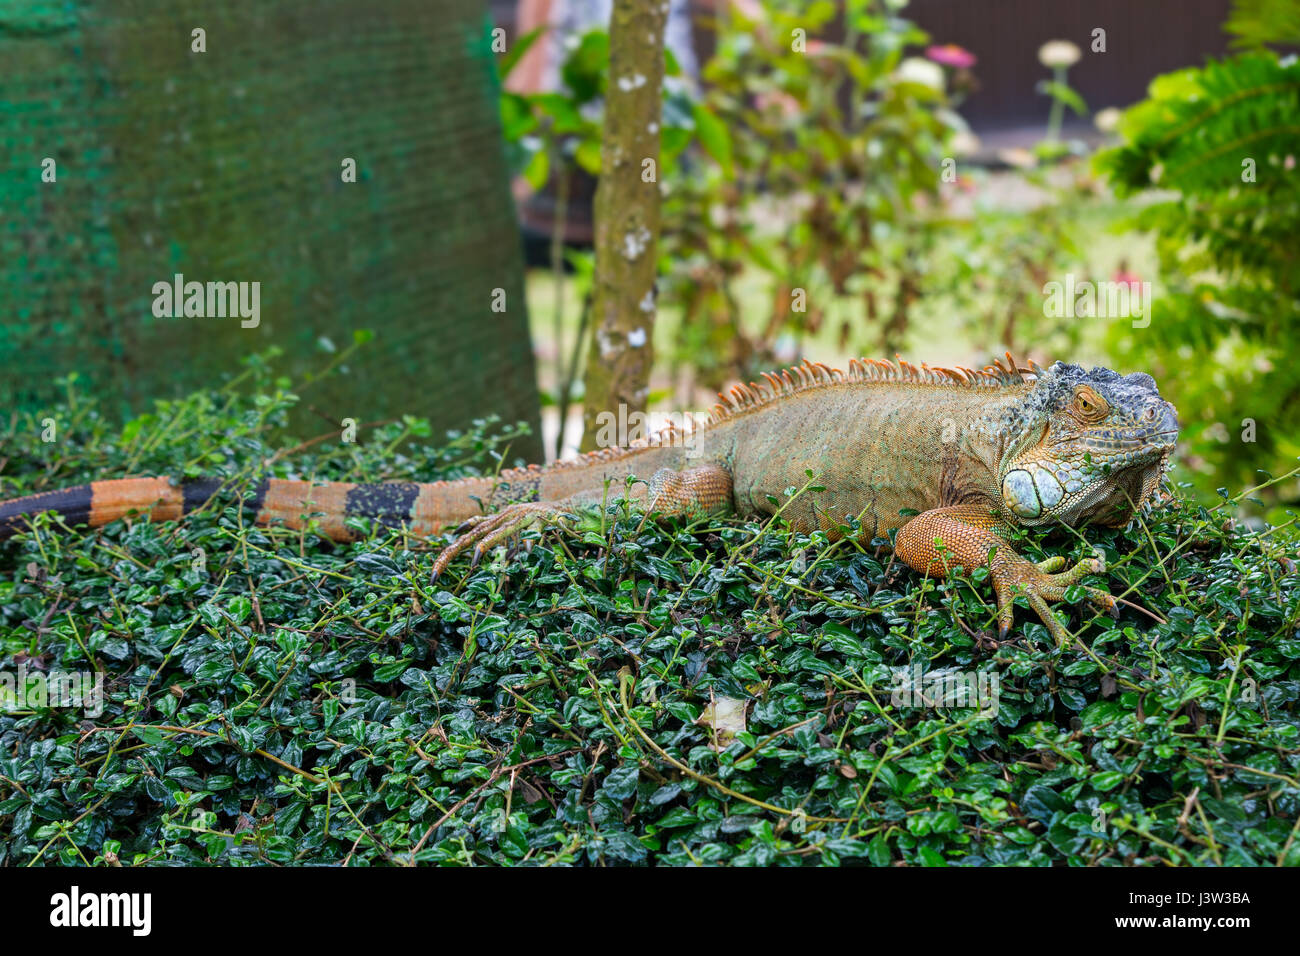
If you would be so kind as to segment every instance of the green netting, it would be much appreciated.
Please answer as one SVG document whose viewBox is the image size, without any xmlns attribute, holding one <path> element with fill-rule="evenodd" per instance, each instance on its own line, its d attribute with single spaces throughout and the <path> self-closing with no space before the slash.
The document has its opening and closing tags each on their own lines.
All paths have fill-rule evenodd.
<svg viewBox="0 0 1300 956">
<path fill-rule="evenodd" d="M 297 374 L 321 367 L 320 337 L 345 346 L 356 329 L 373 329 L 376 340 L 349 363 L 348 374 L 312 387 L 309 403 L 336 419 L 428 415 L 438 427 L 456 427 L 488 412 L 537 424 L 538 406 L 524 302 L 521 259 L 499 127 L 490 27 L 480 0 L 153 0 L 0 0 L 0 408 L 37 407 L 52 395 L 54 379 L 75 369 L 121 410 L 147 408 L 149 400 L 219 383 L 250 353 L 279 344 L 288 370 Z M 192 281 L 260 282 L 261 325 L 246 330 L 237 318 L 154 318 L 154 285 L 177 273 Z M 356 159 L 357 183 L 341 181 L 343 158 Z M 56 160 L 57 183 L 42 183 L 42 160 Z M 193 29 L 206 30 L 206 53 L 191 52 Z M 506 311 L 491 310 L 496 289 L 504 290 Z"/>
</svg>

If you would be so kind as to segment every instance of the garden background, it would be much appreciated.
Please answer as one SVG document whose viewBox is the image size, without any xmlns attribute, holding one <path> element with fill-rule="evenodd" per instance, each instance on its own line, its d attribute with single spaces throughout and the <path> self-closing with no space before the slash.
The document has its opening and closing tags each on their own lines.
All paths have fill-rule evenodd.
<svg viewBox="0 0 1300 956">
<path fill-rule="evenodd" d="M 441 15 L 401 3 L 350 33 L 355 4 L 221 7 L 265 27 L 238 34 L 278 77 L 261 92 L 296 121 L 266 115 L 226 153 L 188 149 L 190 128 L 84 106 L 175 77 L 221 134 L 240 75 L 231 65 L 198 78 L 185 15 L 148 19 L 139 43 L 180 43 L 173 63 L 129 56 L 133 18 L 99 20 L 99 6 L 0 5 L 0 51 L 55 50 L 81 65 L 66 88 L 0 78 L 9 217 L 0 236 L 0 369 L 9 407 L 0 423 L 0 493 L 6 498 L 106 477 L 214 474 L 226 480 L 213 504 L 181 522 L 120 521 L 92 532 L 45 516 L 0 548 L 0 674 L 79 673 L 99 680 L 102 708 L 6 697 L 0 717 L 0 864 L 478 865 L 482 864 L 1295 865 L 1300 862 L 1300 582 L 1295 567 L 1300 374 L 1296 366 L 1300 7 L 1286 0 L 1154 6 L 1130 21 L 1033 20 L 988 52 L 940 33 L 942 4 L 879 0 L 698 5 L 615 2 L 616 17 L 688 16 L 694 55 L 651 39 L 626 53 L 606 29 L 531 30 L 467 1 Z M 985 571 L 935 585 L 892 562 L 887 544 L 796 533 L 779 521 L 648 522 L 624 505 L 587 518 L 574 536 L 541 535 L 431 582 L 438 542 L 362 522 L 355 542 L 336 546 L 311 529 L 252 528 L 239 502 L 259 477 L 426 481 L 498 469 L 525 454 L 564 455 L 612 393 L 635 396 L 630 412 L 707 409 L 716 390 L 806 357 L 838 365 L 856 354 L 978 366 L 1004 352 L 1150 372 L 1179 409 L 1182 432 L 1170 500 L 1126 529 L 1028 534 L 1016 547 L 1036 560 L 1103 549 L 1108 568 L 1088 581 L 1128 600 L 1117 620 L 1093 614 L 1078 592 L 1060 605 L 1072 637 L 1058 646 L 1021 604 L 1015 639 L 990 650 L 995 617 Z M 656 151 L 651 310 L 615 281 L 599 240 L 606 103 L 651 102 L 653 122 L 632 131 Z M 160 260 L 246 274 L 257 263 L 281 283 L 265 331 L 198 338 L 190 321 L 150 318 L 147 289 Z M 899 702 L 896 674 L 917 665 L 931 674 L 997 677 L 997 712 Z M 1055 314 L 1047 287 L 1068 278 L 1153 290 L 1147 314 L 1106 319 Z M 265 51 L 285 37 L 312 38 L 320 66 L 357 79 L 349 95 Z M 248 220 L 214 220 L 184 158 L 247 198 Z M 173 163 L 145 163 L 155 185 L 123 202 L 109 172 L 154 150 L 153 135 L 171 144 Z M 1098 100 L 1122 87 L 1088 80 L 1112 61 L 1151 78 L 1132 103 Z M 371 147 L 354 182 L 340 178 L 331 120 Z M 1145 23 L 1177 27 L 1176 6 L 1202 15 L 1172 64 Z M 54 117 L 77 136 L 44 182 L 42 136 Z M 519 79 L 545 50 L 550 86 Z M 274 158 L 314 170 L 289 184 Z M 600 347 L 606 314 L 627 325 Z"/>
</svg>

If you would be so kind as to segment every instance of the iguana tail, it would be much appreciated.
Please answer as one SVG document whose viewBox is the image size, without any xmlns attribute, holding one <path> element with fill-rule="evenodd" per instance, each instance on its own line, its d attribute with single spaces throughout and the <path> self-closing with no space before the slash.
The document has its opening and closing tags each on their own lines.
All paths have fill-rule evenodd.
<svg viewBox="0 0 1300 956">
<path fill-rule="evenodd" d="M 582 496 L 599 503 L 610 487 L 621 493 L 624 479 L 634 474 L 649 479 L 662 470 L 678 471 L 686 461 L 685 433 L 672 426 L 628 446 L 596 450 L 576 460 L 506 469 L 496 475 L 426 483 L 403 482 L 355 483 L 265 479 L 244 488 L 244 507 L 261 524 L 279 523 L 296 530 L 315 520 L 322 534 L 341 542 L 357 537 L 347 519 L 364 517 L 392 528 L 405 526 L 414 534 L 431 537 L 484 512 L 522 503 L 563 502 Z M 176 520 L 204 506 L 228 481 L 233 491 L 236 482 L 218 478 L 174 479 L 164 477 L 105 480 L 0 502 L 0 542 L 28 528 L 31 516 L 48 511 L 58 512 L 66 523 L 101 526 L 135 513 L 158 521 Z M 712 502 L 718 490 L 706 483 L 705 499 Z M 682 503 L 694 502 L 697 492 L 691 489 Z"/>
<path fill-rule="evenodd" d="M 391 527 L 407 526 L 414 534 L 431 535 L 481 512 L 479 501 L 487 502 L 493 493 L 494 479 L 469 479 L 431 483 L 391 482 L 362 484 L 268 479 L 251 486 L 243 503 L 259 525 L 279 522 L 295 530 L 316 519 L 323 534 L 336 541 L 349 541 L 356 535 L 347 525 L 348 518 L 369 518 Z M 0 502 L 0 541 L 28 528 L 28 518 L 45 511 L 56 511 L 66 523 L 101 526 L 135 513 L 160 521 L 175 520 L 205 505 L 222 488 L 223 479 L 205 478 L 178 481 L 168 478 L 134 478 L 100 481 Z"/>
</svg>

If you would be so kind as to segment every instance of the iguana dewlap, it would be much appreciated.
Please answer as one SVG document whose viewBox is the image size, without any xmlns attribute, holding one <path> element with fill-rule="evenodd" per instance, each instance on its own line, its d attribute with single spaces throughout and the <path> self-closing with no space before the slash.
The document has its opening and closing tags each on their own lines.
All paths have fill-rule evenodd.
<svg viewBox="0 0 1300 956">
<path fill-rule="evenodd" d="M 338 541 L 354 537 L 346 519 L 362 516 L 428 536 L 469 521 L 470 525 L 435 561 L 435 575 L 471 546 L 475 559 L 527 525 L 626 496 L 655 515 L 780 514 L 799 530 L 824 529 L 833 536 L 854 517 L 866 541 L 896 528 L 895 553 L 916 571 L 934 577 L 988 565 L 998 603 L 1000 632 L 1010 629 L 1014 593 L 1021 590 L 1058 641 L 1067 634 L 1046 603 L 1063 597 L 1067 587 L 1100 567 L 1088 559 L 1061 573 L 1062 557 L 1036 565 L 1016 555 L 1007 538 L 1015 526 L 1123 524 L 1158 492 L 1179 431 L 1174 407 L 1160 397 L 1151 376 L 1057 363 L 1050 368 L 1019 367 L 1009 360 L 975 372 L 869 360 L 851 362 L 847 373 L 810 362 L 734 389 L 705 425 L 689 431 L 670 428 L 628 448 L 606 448 L 575 461 L 508 470 L 498 476 L 429 483 L 342 484 L 270 479 L 259 485 L 253 502 L 258 522 L 300 528 L 314 520 L 321 532 Z M 50 509 L 94 527 L 150 508 L 154 519 L 176 519 L 207 501 L 220 485 L 219 479 L 177 483 L 163 477 L 103 481 L 0 503 L 0 539 L 26 527 L 25 516 Z M 1091 602 L 1110 609 L 1115 601 L 1102 590 L 1087 589 Z M 790 502 L 786 491 L 811 484 L 823 491 L 805 491 Z"/>
</svg>

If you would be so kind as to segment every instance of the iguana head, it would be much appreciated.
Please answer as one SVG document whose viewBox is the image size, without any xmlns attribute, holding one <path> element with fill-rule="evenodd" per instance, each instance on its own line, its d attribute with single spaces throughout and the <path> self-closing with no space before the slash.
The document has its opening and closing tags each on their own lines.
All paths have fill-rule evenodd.
<svg viewBox="0 0 1300 956">
<path fill-rule="evenodd" d="M 1086 371 L 1082 367 L 1058 362 L 1048 369 L 1019 403 L 1006 411 L 998 424 L 1007 443 L 998 467 L 998 479 L 1004 504 L 1020 524 L 1037 525 L 1052 523 L 1079 524 L 1087 520 L 1104 525 L 1121 526 L 1159 490 L 1178 435 L 1176 408 L 1160 397 L 1154 380 L 1144 372 L 1122 375 L 1103 367 Z"/>
</svg>

